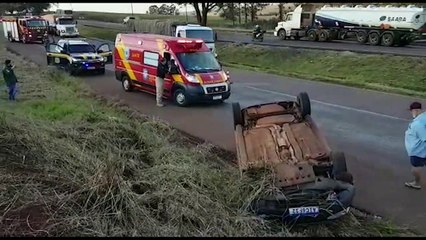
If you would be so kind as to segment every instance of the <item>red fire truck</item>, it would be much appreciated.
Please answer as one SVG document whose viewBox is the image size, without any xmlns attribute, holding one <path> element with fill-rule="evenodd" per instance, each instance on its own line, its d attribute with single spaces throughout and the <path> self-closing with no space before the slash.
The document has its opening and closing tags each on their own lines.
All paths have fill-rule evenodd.
<svg viewBox="0 0 426 240">
<path fill-rule="evenodd" d="M 229 73 L 224 72 L 220 64 L 203 41 L 200 39 L 192 39 L 150 34 L 143 34 L 135 33 L 133 34 L 117 34 L 115 44 L 114 54 L 115 70 L 116 79 L 122 82 L 122 86 L 125 91 L 130 91 L 136 89 L 153 94 L 156 92 L 155 81 L 156 79 L 157 67 L 161 58 L 166 58 L 171 66 L 171 73 L 166 76 L 164 83 L 164 98 L 173 99 L 178 106 L 186 106 L 191 103 L 196 102 L 208 102 L 215 101 L 222 102 L 230 97 L 230 88 Z"/>
<path fill-rule="evenodd" d="M 21 41 L 24 43 L 35 42 L 39 42 L 44 43 L 47 36 L 47 32 L 48 28 L 47 21 L 41 18 L 37 17 L 16 17 L 12 18 L 7 18 L 3 19 L 3 27 L 4 35 L 10 42 L 17 41 Z"/>
</svg>

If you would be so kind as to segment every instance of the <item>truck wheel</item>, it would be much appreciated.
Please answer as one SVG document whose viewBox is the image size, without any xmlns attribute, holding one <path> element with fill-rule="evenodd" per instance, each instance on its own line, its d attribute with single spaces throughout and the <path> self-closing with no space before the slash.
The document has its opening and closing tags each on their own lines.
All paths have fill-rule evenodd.
<svg viewBox="0 0 426 240">
<path fill-rule="evenodd" d="M 297 104 L 299 107 L 302 117 L 305 118 L 305 116 L 310 115 L 311 113 L 311 106 L 309 97 L 307 93 L 305 92 L 301 92 L 297 97 Z"/>
<path fill-rule="evenodd" d="M 324 30 L 320 30 L 318 38 L 319 41 L 324 42 L 328 40 L 329 36 L 329 35 L 328 31 Z"/>
<path fill-rule="evenodd" d="M 176 89 L 174 92 L 174 101 L 178 106 L 183 107 L 187 106 L 188 105 L 188 101 L 187 96 L 185 90 L 181 89 Z"/>
<path fill-rule="evenodd" d="M 367 32 L 365 31 L 359 31 L 356 33 L 357 39 L 357 41 L 360 43 L 364 44 L 366 43 L 368 39 L 367 36 Z"/>
<path fill-rule="evenodd" d="M 347 172 L 346 158 L 343 152 L 336 151 L 332 151 L 330 154 L 330 160 L 332 163 L 333 164 L 332 175 L 334 177 L 340 173 Z"/>
<path fill-rule="evenodd" d="M 233 118 L 234 124 L 234 129 L 236 129 L 236 126 L 239 125 L 243 125 L 243 117 L 241 112 L 241 108 L 239 103 L 234 103 L 236 102 L 232 103 Z"/>
<path fill-rule="evenodd" d="M 133 87 L 129 78 L 127 75 L 123 75 L 125 76 L 122 76 L 121 80 L 122 82 L 122 86 L 124 90 L 124 91 L 129 92 L 133 90 Z"/>
<path fill-rule="evenodd" d="M 278 35 L 281 40 L 285 40 L 286 38 L 286 31 L 283 29 L 282 29 L 278 31 Z"/>
<path fill-rule="evenodd" d="M 380 42 L 380 35 L 376 32 L 371 32 L 370 34 L 369 32 L 368 38 L 369 44 L 373 46 L 375 46 L 379 44 Z"/>
<path fill-rule="evenodd" d="M 388 47 L 393 46 L 394 42 L 394 38 L 392 34 L 392 33 L 387 32 L 389 33 L 384 33 L 382 37 L 382 42 L 381 40 L 382 45 Z"/>
<path fill-rule="evenodd" d="M 312 41 L 318 41 L 318 37 L 315 30 L 311 29 L 313 30 L 309 30 L 307 34 L 309 40 Z"/>
</svg>

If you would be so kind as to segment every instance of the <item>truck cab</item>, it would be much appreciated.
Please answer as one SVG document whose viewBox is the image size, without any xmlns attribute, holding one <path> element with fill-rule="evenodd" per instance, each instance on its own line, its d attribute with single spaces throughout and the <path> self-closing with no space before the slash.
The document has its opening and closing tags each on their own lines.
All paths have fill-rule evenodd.
<svg viewBox="0 0 426 240">
<path fill-rule="evenodd" d="M 77 37 L 79 36 L 79 32 L 77 26 L 76 27 L 77 22 L 75 21 L 74 20 L 72 16 L 59 16 L 54 19 L 54 23 L 56 28 L 55 30 L 55 34 L 61 37 Z"/>
<path fill-rule="evenodd" d="M 6 19 L 3 21 L 3 25 L 5 36 L 9 41 L 22 41 L 23 43 L 36 42 L 41 42 L 43 43 L 47 35 L 48 26 L 47 25 L 47 21 L 41 18 L 35 17 L 24 17 L 16 18 Z"/>
<path fill-rule="evenodd" d="M 215 33 L 212 28 L 198 25 L 199 24 L 189 24 L 185 25 L 178 25 L 174 26 L 175 28 L 173 35 L 176 37 L 202 39 L 207 46 L 213 54 L 217 57 L 216 49 L 215 46 L 215 42 L 217 38 Z"/>
<path fill-rule="evenodd" d="M 274 36 L 280 37 L 280 39 L 284 40 L 293 36 L 295 39 L 299 39 L 300 37 L 304 37 L 303 31 L 299 31 L 299 30 L 308 28 L 313 25 L 313 22 L 315 18 L 315 10 L 312 5 L 308 4 L 302 4 L 297 7 L 293 12 L 290 12 L 285 15 L 285 21 L 278 22 L 277 26 L 274 32 Z"/>
</svg>

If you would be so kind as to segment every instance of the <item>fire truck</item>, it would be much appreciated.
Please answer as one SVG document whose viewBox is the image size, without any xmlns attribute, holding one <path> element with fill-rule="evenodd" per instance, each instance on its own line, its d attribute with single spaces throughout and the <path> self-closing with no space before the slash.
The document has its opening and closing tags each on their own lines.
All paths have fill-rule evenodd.
<svg viewBox="0 0 426 240">
<path fill-rule="evenodd" d="M 136 89 L 153 94 L 157 93 L 155 83 L 157 71 L 157 67 L 161 58 L 165 58 L 169 62 L 170 72 L 164 79 L 164 98 L 173 99 L 178 106 L 186 106 L 194 102 L 222 102 L 230 97 L 230 89 L 229 73 L 225 71 L 202 39 L 193 39 L 151 34 L 145 34 L 135 33 L 133 34 L 117 34 L 115 44 L 114 55 L 115 75 L 117 80 L 121 81 L 124 90 L 129 91 Z"/>
<path fill-rule="evenodd" d="M 47 37 L 47 32 L 48 28 L 47 21 L 41 18 L 37 17 L 16 17 L 12 18 L 7 18 L 3 19 L 3 26 L 4 36 L 11 42 L 18 41 L 16 42 L 22 41 L 22 43 L 39 42 L 43 43 Z"/>
</svg>

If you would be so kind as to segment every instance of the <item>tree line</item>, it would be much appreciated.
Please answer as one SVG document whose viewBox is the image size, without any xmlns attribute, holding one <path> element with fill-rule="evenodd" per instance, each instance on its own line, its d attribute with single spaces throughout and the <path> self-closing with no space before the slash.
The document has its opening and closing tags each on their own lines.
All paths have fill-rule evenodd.
<svg viewBox="0 0 426 240">
<path fill-rule="evenodd" d="M 14 11 L 20 12 L 31 13 L 34 15 L 38 15 L 42 13 L 46 10 L 50 8 L 51 4 L 52 3 L 44 3 L 34 2 L 28 3 L 16 2 L 14 3 L 0 3 L 0 10 L 2 14 L 6 13 L 13 14 Z"/>
</svg>

